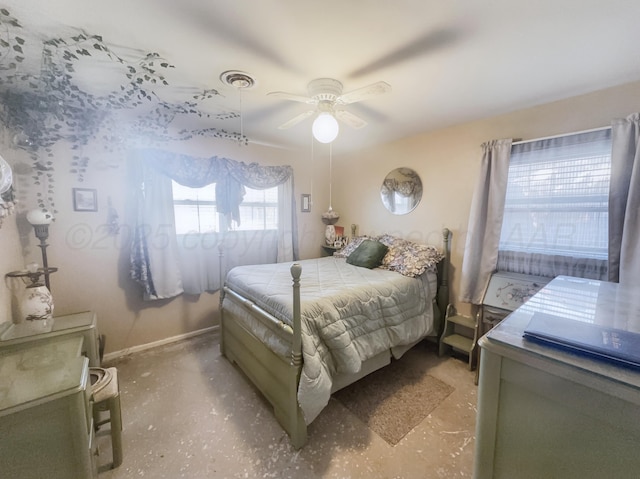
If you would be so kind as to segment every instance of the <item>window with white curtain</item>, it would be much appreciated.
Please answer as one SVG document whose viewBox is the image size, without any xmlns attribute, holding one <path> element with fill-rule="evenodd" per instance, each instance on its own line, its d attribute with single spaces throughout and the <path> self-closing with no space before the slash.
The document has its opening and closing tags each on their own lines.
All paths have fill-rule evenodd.
<svg viewBox="0 0 640 479">
<path fill-rule="evenodd" d="M 606 265 L 608 254 L 608 201 L 611 166 L 611 139 L 610 128 L 516 144 L 512 147 L 502 227 L 499 248 L 499 269 L 548 276 L 563 274 L 579 275 L 570 266 L 568 270 L 558 269 L 558 264 L 593 260 Z M 530 264 L 533 262 L 554 263 L 551 267 Z"/>
<path fill-rule="evenodd" d="M 203 291 L 212 291 L 218 288 L 220 280 L 219 246 L 224 245 L 224 261 L 227 266 L 249 264 L 274 263 L 277 259 L 278 223 L 278 186 L 266 189 L 255 189 L 244 187 L 245 192 L 242 203 L 239 205 L 240 225 L 230 225 L 225 216 L 217 213 L 216 204 L 215 183 L 201 188 L 186 187 L 172 180 L 172 192 L 177 241 L 178 262 L 184 291 L 191 294 L 198 294 Z"/>
<path fill-rule="evenodd" d="M 172 185 L 176 230 L 176 234 L 212 233 L 224 231 L 229 228 L 227 222 L 216 214 L 215 189 L 215 183 L 201 188 L 190 188 L 173 181 Z M 278 230 L 278 186 L 271 188 L 258 190 L 245 187 L 245 193 L 243 201 L 240 205 L 240 225 L 233 228 L 237 231 Z"/>
</svg>

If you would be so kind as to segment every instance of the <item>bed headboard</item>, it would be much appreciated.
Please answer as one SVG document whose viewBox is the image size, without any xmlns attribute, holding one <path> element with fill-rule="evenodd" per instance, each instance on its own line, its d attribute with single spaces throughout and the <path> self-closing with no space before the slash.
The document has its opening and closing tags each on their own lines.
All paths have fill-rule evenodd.
<svg viewBox="0 0 640 479">
<path fill-rule="evenodd" d="M 437 264 L 438 284 L 438 289 L 435 303 L 434 304 L 434 314 L 435 328 L 437 339 L 441 335 L 444 324 L 444 319 L 450 296 L 449 287 L 450 244 L 451 232 L 448 228 L 444 228 L 442 232 L 443 236 L 443 252 L 444 258 Z"/>
</svg>

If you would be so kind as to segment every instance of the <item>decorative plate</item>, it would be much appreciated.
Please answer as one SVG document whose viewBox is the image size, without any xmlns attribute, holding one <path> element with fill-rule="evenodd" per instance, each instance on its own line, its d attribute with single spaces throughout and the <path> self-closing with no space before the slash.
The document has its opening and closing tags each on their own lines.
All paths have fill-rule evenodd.
<svg viewBox="0 0 640 479">
<path fill-rule="evenodd" d="M 2 194 L 9 190 L 12 184 L 12 171 L 10 166 L 0 155 L 0 194 Z"/>
</svg>

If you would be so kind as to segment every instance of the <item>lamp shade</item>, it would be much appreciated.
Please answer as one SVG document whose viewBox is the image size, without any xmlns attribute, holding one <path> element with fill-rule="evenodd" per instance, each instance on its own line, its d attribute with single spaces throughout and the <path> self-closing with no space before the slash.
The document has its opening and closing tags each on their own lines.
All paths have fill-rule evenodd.
<svg viewBox="0 0 640 479">
<path fill-rule="evenodd" d="M 337 121 L 334 116 L 327 112 L 321 112 L 313 122 L 312 131 L 314 138 L 321 143 L 331 143 L 337 137 L 339 130 L 339 126 Z"/>
<path fill-rule="evenodd" d="M 33 209 L 28 212 L 26 216 L 28 222 L 33 226 L 38 225 L 47 225 L 51 223 L 53 219 L 52 214 L 45 210 L 39 209 Z"/>
</svg>

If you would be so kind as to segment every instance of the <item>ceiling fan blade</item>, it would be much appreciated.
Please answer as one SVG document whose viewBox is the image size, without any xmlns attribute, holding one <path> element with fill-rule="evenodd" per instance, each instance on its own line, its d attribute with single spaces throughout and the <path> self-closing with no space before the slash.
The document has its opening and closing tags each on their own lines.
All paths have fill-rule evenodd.
<svg viewBox="0 0 640 479">
<path fill-rule="evenodd" d="M 369 85 L 346 93 L 340 96 L 336 100 L 336 104 L 349 104 L 365 100 L 378 95 L 384 94 L 391 91 L 391 86 L 387 83 L 383 81 L 380 81 Z"/>
<path fill-rule="evenodd" d="M 345 110 L 336 110 L 335 113 L 336 118 L 354 129 L 358 129 L 362 128 L 367 125 L 367 122 L 359 117 Z"/>
<path fill-rule="evenodd" d="M 277 48 L 271 47 L 261 40 L 254 30 L 237 28 L 237 14 L 235 9 L 230 9 L 225 5 L 214 6 L 214 2 L 161 2 L 164 4 L 158 8 L 167 8 L 167 13 L 171 14 L 178 23 L 187 25 L 195 32 L 216 37 L 216 46 L 218 40 L 229 48 L 242 49 L 251 54 L 275 64 L 288 71 L 298 72 L 298 67 L 288 62 Z"/>
<path fill-rule="evenodd" d="M 300 114 L 279 126 L 278 129 L 287 129 L 292 127 L 299 123 L 310 116 L 315 113 L 315 110 L 310 110 Z"/>
<path fill-rule="evenodd" d="M 309 97 L 283 92 L 277 91 L 275 92 L 269 92 L 267 95 L 286 100 L 300 102 L 312 105 L 314 105 L 318 102 L 314 99 Z"/>
<path fill-rule="evenodd" d="M 389 52 L 382 57 L 369 63 L 354 71 L 348 76 L 351 78 L 357 78 L 365 75 L 369 75 L 381 70 L 389 68 L 414 58 L 418 58 L 431 52 L 445 47 L 458 41 L 462 35 L 462 31 L 458 29 L 439 29 L 441 30 L 430 31 L 406 44 L 401 46 L 395 50 Z"/>
</svg>

